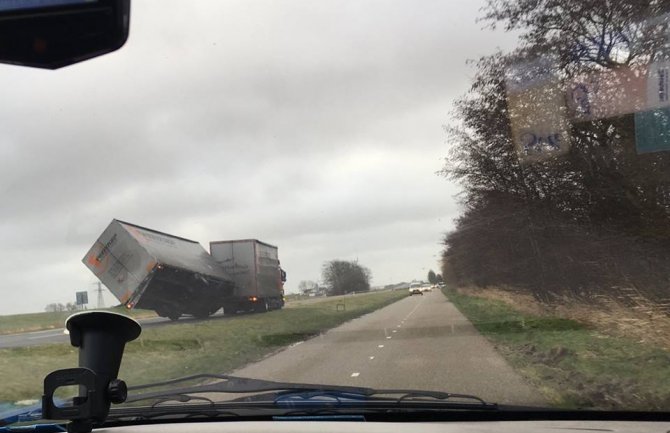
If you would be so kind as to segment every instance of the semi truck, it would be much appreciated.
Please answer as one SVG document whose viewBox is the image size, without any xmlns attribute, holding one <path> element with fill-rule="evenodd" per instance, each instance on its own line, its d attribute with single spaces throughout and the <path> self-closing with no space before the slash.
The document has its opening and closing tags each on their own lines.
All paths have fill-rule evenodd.
<svg viewBox="0 0 670 433">
<path fill-rule="evenodd" d="M 282 287 L 286 277 L 285 273 L 280 266 L 277 247 L 254 239 L 210 242 L 210 253 L 214 259 L 233 280 L 236 294 L 224 302 L 224 310 L 232 313 L 251 310 L 261 312 L 280 308 L 284 306 L 283 291 L 278 291 L 277 287 Z"/>
<path fill-rule="evenodd" d="M 277 247 L 252 239 L 237 241 L 219 241 L 210 243 L 211 254 L 195 241 L 114 219 L 95 242 L 82 261 L 124 306 L 134 308 L 154 310 L 159 316 L 177 320 L 184 314 L 204 319 L 223 308 L 224 314 L 236 314 L 242 312 L 259 312 L 282 308 L 284 304 L 283 289 L 286 274 L 280 267 Z"/>
</svg>

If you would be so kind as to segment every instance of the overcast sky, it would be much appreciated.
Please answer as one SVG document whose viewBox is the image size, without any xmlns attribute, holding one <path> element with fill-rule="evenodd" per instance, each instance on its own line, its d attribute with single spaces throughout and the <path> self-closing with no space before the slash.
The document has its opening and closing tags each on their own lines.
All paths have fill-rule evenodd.
<svg viewBox="0 0 670 433">
<path fill-rule="evenodd" d="M 448 150 L 443 125 L 449 123 L 453 100 L 465 92 L 474 71 L 465 61 L 514 45 L 512 36 L 486 30 L 476 21 L 482 2 L 470 0 L 408 1 L 331 0 L 200 1 L 133 0 L 130 38 L 121 51 L 53 72 L 0 64 L 0 80 L 3 84 L 0 112 L 0 286 L 5 301 L 0 304 L 0 314 L 41 311 L 48 302 L 73 302 L 76 290 L 91 290 L 96 279 L 80 260 L 111 220 L 116 218 L 199 241 L 206 249 L 210 240 L 256 238 L 279 246 L 281 263 L 288 273 L 287 291 L 295 291 L 301 280 L 319 280 L 321 265 L 331 259 L 355 259 L 372 270 L 374 286 L 424 278 L 429 268 L 437 270 L 441 238 L 457 215 L 456 186 L 436 174 Z"/>
</svg>

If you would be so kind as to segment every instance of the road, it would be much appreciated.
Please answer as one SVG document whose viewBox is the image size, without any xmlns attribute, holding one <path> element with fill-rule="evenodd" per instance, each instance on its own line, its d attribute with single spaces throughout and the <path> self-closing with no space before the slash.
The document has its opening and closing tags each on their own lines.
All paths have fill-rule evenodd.
<svg viewBox="0 0 670 433">
<path fill-rule="evenodd" d="M 523 380 L 440 291 L 434 291 L 423 296 L 412 296 L 372 313 L 349 322 L 308 341 L 296 344 L 259 362 L 247 366 L 234 372 L 236 376 L 260 378 L 279 381 L 365 386 L 377 388 L 400 388 L 444 391 L 477 395 L 487 400 L 508 403 L 541 405 L 545 403 L 539 392 Z"/>
<path fill-rule="evenodd" d="M 365 386 L 377 388 L 406 388 L 445 391 L 478 395 L 486 400 L 517 404 L 545 405 L 539 392 L 524 381 L 495 350 L 491 345 L 439 290 L 420 296 L 407 297 L 386 307 L 344 324 L 310 340 L 295 344 L 258 362 L 231 373 L 238 376 L 260 378 L 279 381 Z M 0 348 L 70 341 L 61 329 L 0 336 Z M 159 326 L 168 322 L 161 318 L 141 320 L 143 327 Z M 223 316 L 219 316 L 208 320 L 236 320 Z"/>
</svg>

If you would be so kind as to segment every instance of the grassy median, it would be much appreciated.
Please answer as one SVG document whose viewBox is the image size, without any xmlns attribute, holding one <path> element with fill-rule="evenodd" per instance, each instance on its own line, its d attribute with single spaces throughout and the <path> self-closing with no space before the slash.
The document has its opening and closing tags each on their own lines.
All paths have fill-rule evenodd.
<svg viewBox="0 0 670 433">
<path fill-rule="evenodd" d="M 131 384 L 139 384 L 199 373 L 225 373 L 260 359 L 285 346 L 309 338 L 352 319 L 386 306 L 406 296 L 406 291 L 385 291 L 375 293 L 361 294 L 302 305 L 261 314 L 227 317 L 216 317 L 205 321 L 175 323 L 146 329 L 138 340 L 128 344 L 119 376 Z M 53 344 L 41 346 L 0 350 L 0 401 L 14 402 L 19 400 L 36 398 L 42 394 L 42 381 L 46 374 L 56 369 L 72 367 L 77 365 L 77 350 L 68 344 Z"/>
<path fill-rule="evenodd" d="M 631 339 L 607 335 L 583 323 L 554 316 L 524 314 L 503 302 L 460 293 L 454 290 L 445 290 L 445 294 L 464 315 L 485 335 L 519 372 L 542 391 L 557 406 L 568 408 L 631 409 L 644 410 L 667 410 L 670 406 L 670 353 L 651 344 L 640 343 Z"/>
</svg>

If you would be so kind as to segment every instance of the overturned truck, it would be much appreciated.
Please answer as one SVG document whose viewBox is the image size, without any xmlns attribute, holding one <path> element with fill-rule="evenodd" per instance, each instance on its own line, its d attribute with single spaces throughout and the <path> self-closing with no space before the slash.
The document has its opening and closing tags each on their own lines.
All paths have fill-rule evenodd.
<svg viewBox="0 0 670 433">
<path fill-rule="evenodd" d="M 204 319 L 222 308 L 225 314 L 236 314 L 242 312 L 260 312 L 282 308 L 284 304 L 283 291 L 285 273 L 280 267 L 277 247 L 253 239 L 237 241 L 219 241 L 210 243 L 211 255 L 198 242 L 164 233 L 118 220 L 113 220 L 84 257 L 83 262 L 125 307 L 154 310 L 160 316 L 176 320 L 184 314 Z"/>
</svg>

